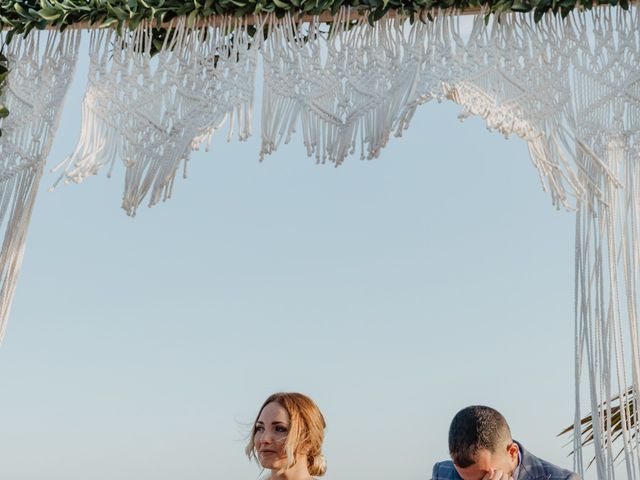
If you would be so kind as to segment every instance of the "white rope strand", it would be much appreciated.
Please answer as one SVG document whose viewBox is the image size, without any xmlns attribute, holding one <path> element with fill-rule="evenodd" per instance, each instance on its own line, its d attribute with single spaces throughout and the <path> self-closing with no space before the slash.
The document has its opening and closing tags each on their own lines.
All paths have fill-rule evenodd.
<svg viewBox="0 0 640 480">
<path fill-rule="evenodd" d="M 61 34 L 51 32 L 45 33 L 34 33 L 27 38 L 15 37 L 7 47 L 7 54 L 10 70 L 7 83 L 8 87 L 3 93 L 2 103 L 6 104 L 12 114 L 7 120 L 0 119 L 3 134 L 0 138 L 0 230 L 2 238 L 2 247 L 0 255 L 0 342 L 5 335 L 10 308 L 23 257 L 29 223 L 44 165 L 57 130 L 64 99 L 74 71 L 81 32 L 73 32 Z M 5 39 L 0 34 L 0 44 Z"/>
</svg>

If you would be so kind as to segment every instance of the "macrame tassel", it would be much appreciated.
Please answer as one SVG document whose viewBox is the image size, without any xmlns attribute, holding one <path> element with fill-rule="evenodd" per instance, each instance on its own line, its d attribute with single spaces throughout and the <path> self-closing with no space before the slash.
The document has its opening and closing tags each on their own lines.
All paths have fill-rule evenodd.
<svg viewBox="0 0 640 480">
<path fill-rule="evenodd" d="M 482 117 L 489 128 L 508 136 L 514 134 L 527 141 L 531 157 L 555 205 L 577 209 L 576 232 L 576 363 L 575 432 L 581 432 L 582 388 L 585 375 L 593 429 L 574 437 L 575 469 L 584 474 L 583 441 L 593 439 L 597 477 L 601 480 L 615 479 L 617 462 L 624 462 L 622 478 L 636 480 L 640 477 L 640 336 L 638 329 L 638 286 L 640 275 L 640 16 L 635 6 L 628 11 L 601 7 L 590 12 L 574 12 L 567 18 L 547 16 L 535 24 L 531 15 L 502 14 L 486 26 L 484 11 L 475 18 L 470 34 L 464 36 L 458 17 L 439 13 L 430 28 L 413 98 L 407 102 L 396 127 L 405 129 L 418 104 L 434 99 L 450 99 L 463 106 L 462 118 L 471 115 Z"/>
<path fill-rule="evenodd" d="M 280 19 L 268 17 L 269 32 L 263 48 L 264 70 L 264 87 L 262 113 L 262 136 L 261 159 L 275 151 L 282 142 L 289 143 L 299 123 L 308 156 L 315 156 L 317 163 L 331 162 L 340 165 L 347 156 L 359 151 L 361 158 L 376 158 L 396 127 L 400 114 L 413 94 L 426 27 L 417 21 L 412 27 L 402 19 L 383 19 L 370 26 L 364 16 L 354 25 L 349 23 L 350 9 L 344 7 L 338 13 L 330 29 L 315 19 L 304 25 L 290 16 Z"/>
<path fill-rule="evenodd" d="M 470 33 L 463 32 L 459 16 L 446 11 L 436 15 L 420 70 L 415 99 L 408 103 L 400 123 L 400 128 L 407 128 L 409 119 L 418 104 L 431 99 L 450 99 L 464 107 L 459 119 L 474 115 L 484 119 L 488 129 L 498 131 L 507 137 L 515 134 L 528 142 L 532 160 L 539 173 L 545 189 L 550 191 L 553 205 L 574 208 L 570 198 L 581 198 L 584 190 L 575 171 L 572 132 L 563 126 L 570 106 L 570 93 L 568 81 L 568 50 L 561 20 L 546 17 L 537 25 L 531 16 L 524 14 L 503 14 L 495 17 L 487 24 L 485 11 L 474 16 Z M 558 44 L 567 50 L 559 51 Z"/>
<path fill-rule="evenodd" d="M 27 39 L 16 36 L 6 48 L 10 71 L 7 88 L 2 99 L 11 112 L 8 118 L 0 119 L 3 135 L 0 139 L 0 230 L 2 234 L 2 249 L 0 255 L 0 342 L 4 336 L 12 300 L 23 257 L 30 218 L 44 166 L 56 132 L 65 96 L 73 75 L 80 37 L 79 32 L 63 33 L 33 33 Z M 0 36 L 0 45 L 5 40 Z"/>
<path fill-rule="evenodd" d="M 590 399 L 587 407 L 593 420 L 595 459 L 598 478 L 607 480 L 616 478 L 616 464 L 623 462 L 622 478 L 637 480 L 640 476 L 640 420 L 638 412 L 640 396 L 640 342 L 638 332 L 638 286 L 640 271 L 640 111 L 640 15 L 636 6 L 627 11 L 602 7 L 590 13 L 572 15 L 567 24 L 567 35 L 573 37 L 571 89 L 575 114 L 576 162 L 580 169 L 580 180 L 588 187 L 576 219 L 576 421 L 573 429 L 579 433 L 581 412 L 580 387 L 585 369 Z M 583 471 L 581 438 L 576 434 L 574 444 L 581 457 L 576 467 Z M 624 408 L 616 408 L 615 397 Z"/>
<path fill-rule="evenodd" d="M 109 164 L 109 176 L 116 162 L 122 160 L 126 168 L 123 208 L 132 217 L 147 196 L 149 206 L 170 198 L 176 174 L 183 164 L 185 173 L 191 151 L 206 142 L 210 143 L 213 132 L 221 127 L 229 116 L 231 126 L 229 136 L 233 133 L 234 123 L 238 123 L 239 137 L 245 140 L 251 133 L 252 111 L 257 46 L 250 38 L 246 21 L 229 17 L 218 23 L 192 29 L 187 27 L 185 18 L 178 19 L 168 29 L 159 52 L 152 56 L 153 30 L 152 25 L 143 25 L 134 31 L 125 31 L 120 38 L 114 31 L 93 31 L 91 41 L 91 66 L 89 83 L 83 104 L 83 125 L 79 143 L 72 155 L 59 166 L 66 168 L 61 178 L 77 183 Z"/>
<path fill-rule="evenodd" d="M 430 79 L 420 86 L 418 98 L 446 96 L 464 107 L 462 117 L 473 115 L 483 118 L 489 128 L 507 135 L 516 134 L 528 142 L 531 157 L 552 196 L 554 204 L 572 208 L 569 197 L 576 198 L 576 410 L 574 431 L 581 432 L 581 390 L 585 375 L 593 430 L 586 433 L 593 440 L 597 477 L 602 480 L 615 479 L 616 463 L 622 459 L 625 479 L 636 480 L 640 477 L 640 417 L 638 411 L 640 396 L 640 347 L 637 306 L 640 265 L 640 165 L 640 18 L 636 7 L 628 11 L 602 7 L 589 12 L 575 12 L 565 19 L 548 16 L 536 25 L 530 15 L 501 15 L 485 26 L 483 13 L 475 18 L 471 34 L 464 40 L 456 20 L 442 21 L 435 46 L 443 51 L 423 67 L 420 78 L 425 79 L 432 68 L 448 64 L 449 72 L 436 71 L 444 86 L 442 94 Z M 584 474 L 583 437 L 578 433 L 574 436 L 575 469 Z"/>
</svg>

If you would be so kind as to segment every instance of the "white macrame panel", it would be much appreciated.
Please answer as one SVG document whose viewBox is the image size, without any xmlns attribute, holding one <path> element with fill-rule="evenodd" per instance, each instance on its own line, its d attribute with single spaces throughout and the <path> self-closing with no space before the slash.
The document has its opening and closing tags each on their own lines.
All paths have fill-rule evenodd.
<svg viewBox="0 0 640 480">
<path fill-rule="evenodd" d="M 11 304 L 22 261 L 30 218 L 45 163 L 56 132 L 66 93 L 75 67 L 80 36 L 79 32 L 62 34 L 32 32 L 27 39 L 15 36 L 5 49 L 10 72 L 2 100 L 10 111 L 10 115 L 0 121 L 3 134 L 0 138 L 0 231 L 2 235 L 2 249 L 0 255 L 0 341 L 4 336 Z M 5 39 L 0 34 L 0 45 Z"/>
<path fill-rule="evenodd" d="M 454 56 L 456 51 L 453 42 L 462 42 L 460 35 L 460 25 L 455 16 L 442 11 L 429 11 L 424 13 L 412 30 L 412 35 L 416 35 L 416 44 L 420 44 L 420 48 L 414 49 L 414 60 L 417 64 L 414 81 L 402 107 L 401 113 L 396 121 L 396 136 L 401 136 L 402 132 L 408 128 L 418 106 L 432 100 L 442 101 L 447 99 L 447 87 L 455 76 L 455 67 Z"/>
<path fill-rule="evenodd" d="M 640 385 L 640 343 L 638 335 L 638 283 L 640 279 L 640 156 L 640 16 L 637 7 L 629 10 L 602 8 L 592 13 L 572 15 L 567 23 L 567 35 L 573 35 L 576 48 L 572 55 L 572 101 L 575 114 L 576 163 L 581 166 L 581 179 L 589 188 L 577 214 L 576 245 L 576 429 L 582 408 L 587 407 L 594 418 L 595 461 L 598 479 L 623 478 L 633 480 L 640 478 L 640 425 L 638 413 Z M 587 380 L 590 402 L 585 406 L 581 405 L 579 387 L 584 376 Z M 620 401 L 608 401 L 617 397 L 630 408 L 616 408 Z M 617 433 L 612 433 L 617 422 Z"/>
<path fill-rule="evenodd" d="M 558 25 L 558 19 L 551 16 L 544 17 L 541 23 L 535 25 L 531 15 L 510 14 L 493 17 L 488 26 L 483 15 L 476 16 L 469 40 L 453 59 L 458 62 L 456 75 L 447 87 L 447 95 L 464 108 L 461 118 L 473 115 L 482 117 L 489 129 L 498 131 L 507 137 L 514 134 L 528 142 L 531 158 L 552 198 L 553 205 L 570 206 L 569 197 L 576 198 L 582 195 L 583 189 L 569 160 L 572 146 L 563 125 L 563 120 L 570 105 L 570 94 L 568 78 L 568 53 L 571 48 Z"/>
<path fill-rule="evenodd" d="M 586 413 L 593 415 L 595 464 L 598 479 L 640 479 L 640 344 L 637 312 L 640 251 L 640 17 L 637 7 L 627 11 L 602 7 L 591 12 L 573 13 L 567 18 L 547 16 L 536 24 L 530 14 L 504 14 L 485 22 L 484 12 L 475 17 L 470 32 L 464 32 L 458 16 L 439 13 L 427 33 L 424 55 L 413 99 L 407 103 L 398 125 L 405 129 L 417 104 L 433 99 L 450 99 L 464 107 L 461 117 L 473 115 L 483 118 L 489 128 L 508 136 L 514 134 L 528 142 L 531 157 L 550 193 L 554 204 L 577 209 L 576 248 L 576 393 L 575 430 L 580 431 L 580 418 Z M 593 455 L 583 453 L 580 435 L 574 437 L 575 469 L 583 474 Z M 589 403 L 582 405 L 582 387 L 587 386 Z M 627 408 L 615 408 L 622 402 Z"/>
<path fill-rule="evenodd" d="M 449 28 L 443 56 L 453 71 L 443 93 L 464 107 L 463 115 L 477 115 L 485 119 L 488 127 L 507 135 L 516 134 L 528 142 L 533 161 L 549 187 L 555 204 L 568 205 L 568 197 L 575 197 L 577 212 L 576 239 L 576 394 L 575 429 L 580 432 L 580 418 L 589 411 L 594 419 L 594 451 L 597 479 L 604 480 L 619 477 L 632 480 L 640 478 L 638 395 L 640 382 L 640 350 L 637 309 L 640 245 L 640 171 L 638 164 L 640 149 L 640 24 L 637 8 L 627 12 L 620 8 L 609 9 L 605 7 L 589 12 L 574 12 L 568 18 L 546 17 L 536 25 L 531 15 L 501 15 L 486 26 L 481 14 L 475 19 L 471 34 L 463 41 L 454 28 Z M 574 438 L 575 468 L 583 475 L 593 453 L 584 454 L 579 433 Z M 583 407 L 581 390 L 586 384 L 589 403 Z M 616 396 L 631 408 L 616 410 Z"/>
<path fill-rule="evenodd" d="M 316 20 L 302 24 L 288 16 L 280 20 L 269 17 L 269 34 L 262 48 L 264 68 L 264 87 L 262 111 L 262 139 L 261 158 L 275 151 L 283 140 L 287 144 L 297 128 L 301 128 L 308 155 L 315 157 L 318 163 L 332 162 L 339 166 L 348 155 L 358 152 L 362 158 L 375 158 L 386 144 L 405 105 L 412 96 L 423 47 L 425 25 L 417 23 L 411 28 L 406 21 L 395 19 L 383 19 L 370 26 L 364 18 L 348 23 L 349 9 L 343 8 L 339 12 L 331 29 Z"/>
<path fill-rule="evenodd" d="M 117 160 L 123 161 L 126 167 L 123 207 L 128 214 L 133 216 L 145 197 L 149 194 L 149 207 L 169 198 L 176 174 L 182 164 L 186 165 L 191 153 L 229 118 L 231 125 L 237 123 L 241 140 L 251 135 L 251 127 L 257 51 L 242 20 L 229 18 L 220 24 L 192 29 L 186 27 L 184 19 L 178 20 L 172 29 L 174 33 L 166 36 L 160 53 L 151 55 L 151 27 L 139 27 L 135 32 L 125 31 L 121 37 L 111 30 L 92 31 L 90 51 L 91 63 L 88 86 L 83 103 L 83 120 L 80 140 L 73 154 L 64 163 L 66 180 L 78 183 L 105 165 L 109 165 L 109 176 Z"/>
<path fill-rule="evenodd" d="M 505 136 L 516 135 L 527 141 L 532 160 L 540 175 L 545 189 L 549 191 L 554 205 L 572 208 L 584 192 L 573 161 L 573 132 L 564 126 L 570 108 L 569 57 L 570 48 L 563 36 L 562 21 L 551 16 L 544 17 L 537 25 L 530 14 L 505 14 L 494 16 L 487 23 L 485 12 L 479 14 L 472 18 L 470 31 L 466 31 L 460 16 L 453 12 L 432 13 L 435 19 L 429 29 L 425 52 L 419 72 L 414 98 L 407 104 L 400 123 L 401 128 L 407 128 L 416 106 L 432 99 L 450 99 L 462 106 L 461 120 L 473 114 L 484 119 L 489 130 L 497 130 Z"/>
</svg>

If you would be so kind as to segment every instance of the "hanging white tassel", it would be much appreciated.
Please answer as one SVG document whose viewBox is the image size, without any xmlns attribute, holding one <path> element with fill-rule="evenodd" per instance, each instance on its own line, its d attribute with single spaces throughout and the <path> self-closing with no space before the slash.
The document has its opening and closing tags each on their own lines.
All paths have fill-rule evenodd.
<svg viewBox="0 0 640 480">
<path fill-rule="evenodd" d="M 640 14 L 636 7 L 629 10 L 601 8 L 590 14 L 572 14 L 567 24 L 567 36 L 573 36 L 571 89 L 575 117 L 573 126 L 577 144 L 576 160 L 583 183 L 590 186 L 577 218 L 576 265 L 576 317 L 577 327 L 576 372 L 586 371 L 590 400 L 588 407 L 593 418 L 595 457 L 598 478 L 614 480 L 616 473 L 615 465 L 620 459 L 624 464 L 623 478 L 634 480 L 640 477 L 640 423 L 638 413 L 640 394 L 640 349 L 637 305 L 640 268 L 640 165 Z M 615 397 L 630 409 L 619 408 L 618 441 L 614 442 L 611 400 Z M 576 375 L 576 428 L 578 432 L 581 406 L 579 391 L 582 375 Z M 579 452 L 582 447 L 578 435 L 574 446 Z"/>
<path fill-rule="evenodd" d="M 531 15 L 519 14 L 503 14 L 495 17 L 487 24 L 485 11 L 474 16 L 470 33 L 463 32 L 461 20 L 456 11 L 429 12 L 435 20 L 426 22 L 430 25 L 413 98 L 406 105 L 398 125 L 398 129 L 406 129 L 417 106 L 432 99 L 450 99 L 462 106 L 461 120 L 471 115 L 483 118 L 489 130 L 496 130 L 506 136 L 516 135 L 528 142 L 532 161 L 538 170 L 545 189 L 550 191 L 553 205 L 573 208 L 575 203 L 572 198 L 582 198 L 584 187 L 578 178 L 573 160 L 572 131 L 565 127 L 566 112 L 570 107 L 570 93 L 568 81 L 568 48 L 562 35 L 562 21 L 546 16 L 540 24 L 535 24 Z"/>
<path fill-rule="evenodd" d="M 576 208 L 576 399 L 575 432 L 581 431 L 581 385 L 586 375 L 597 473 L 600 480 L 616 478 L 615 461 L 623 460 L 623 478 L 634 480 L 640 477 L 640 349 L 637 306 L 640 262 L 640 16 L 635 6 L 629 11 L 601 7 L 591 12 L 575 12 L 566 19 L 548 16 L 536 25 L 531 15 L 513 14 L 501 15 L 486 26 L 484 11 L 475 18 L 470 35 L 463 35 L 458 17 L 440 13 L 431 24 L 413 98 L 408 101 L 398 123 L 398 129 L 406 128 L 418 104 L 433 99 L 450 99 L 464 107 L 462 117 L 473 115 L 484 119 L 488 127 L 507 136 L 515 134 L 527 141 L 531 157 L 556 206 Z M 575 468 L 584 474 L 583 437 L 574 436 Z M 627 408 L 613 408 L 612 398 Z"/>
<path fill-rule="evenodd" d="M 289 16 L 279 20 L 274 17 L 268 18 L 270 32 L 263 48 L 264 70 L 264 87 L 262 113 L 262 139 L 261 158 L 277 149 L 281 142 L 288 143 L 300 124 L 307 155 L 315 157 L 318 163 L 331 162 L 340 165 L 347 156 L 359 151 L 361 158 L 375 159 L 387 143 L 391 132 L 395 129 L 400 114 L 412 94 L 419 65 L 418 59 L 423 48 L 425 26 L 417 21 L 412 27 L 405 20 L 384 18 L 370 26 L 364 16 L 352 24 L 350 8 L 342 8 L 336 16 L 330 30 L 316 18 L 308 23 L 302 23 Z"/>
<path fill-rule="evenodd" d="M 0 342 L 4 336 L 12 300 L 23 257 L 30 218 L 44 166 L 56 132 L 65 96 L 73 75 L 80 37 L 80 32 L 63 33 L 32 33 L 28 38 L 14 37 L 6 51 L 10 71 L 6 89 L 3 93 L 2 101 L 10 111 L 9 117 L 0 120 L 3 135 L 0 139 L 0 231 L 2 235 L 2 249 L 0 255 Z M 0 36 L 0 45 L 5 40 Z"/>
<path fill-rule="evenodd" d="M 109 164 L 109 174 L 117 161 L 122 160 L 126 167 L 123 208 L 132 217 L 146 196 L 150 207 L 170 197 L 176 173 L 183 163 L 185 172 L 190 153 L 204 142 L 230 117 L 237 121 L 240 139 L 246 139 L 251 133 L 252 109 L 257 50 L 249 35 L 246 20 L 228 17 L 221 22 L 190 29 L 184 18 L 178 19 L 169 29 L 160 52 L 151 56 L 152 25 L 143 25 L 134 31 L 125 31 L 121 37 L 111 30 L 91 32 L 91 66 L 89 83 L 83 104 L 83 125 L 80 140 L 74 153 L 58 167 L 66 168 L 62 178 L 77 183 Z"/>
</svg>

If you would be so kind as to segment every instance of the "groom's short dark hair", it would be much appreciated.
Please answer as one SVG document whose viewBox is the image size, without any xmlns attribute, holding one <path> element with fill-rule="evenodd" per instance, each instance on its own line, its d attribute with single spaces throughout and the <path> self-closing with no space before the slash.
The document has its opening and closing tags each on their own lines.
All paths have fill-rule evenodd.
<svg viewBox="0 0 640 480">
<path fill-rule="evenodd" d="M 461 468 L 465 468 L 475 463 L 475 457 L 479 449 L 486 449 L 493 453 L 502 441 L 511 442 L 511 435 L 509 427 L 505 419 L 499 412 L 492 408 L 484 406 L 469 406 L 458 412 L 452 420 L 449 431 L 449 451 L 454 464 Z"/>
</svg>

